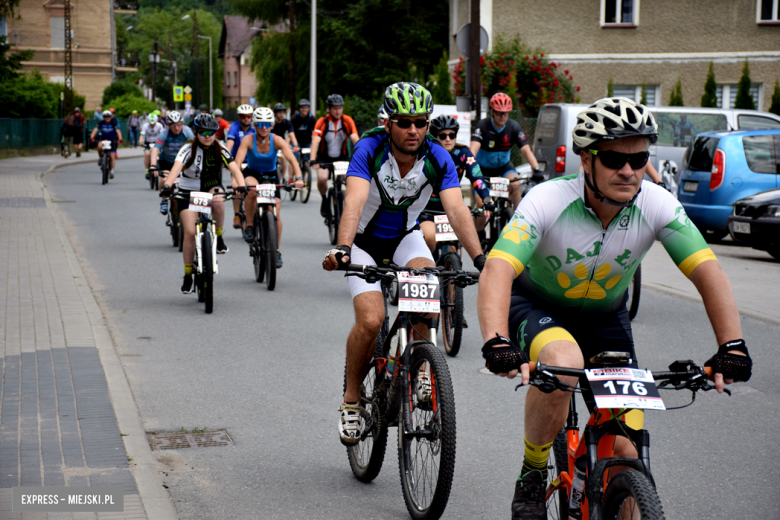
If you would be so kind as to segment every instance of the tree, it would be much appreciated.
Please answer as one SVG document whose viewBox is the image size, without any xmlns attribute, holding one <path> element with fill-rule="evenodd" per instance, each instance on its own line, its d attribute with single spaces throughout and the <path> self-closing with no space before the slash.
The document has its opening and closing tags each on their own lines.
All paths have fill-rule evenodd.
<svg viewBox="0 0 780 520">
<path fill-rule="evenodd" d="M 647 91 L 646 84 L 647 83 L 643 82 L 641 88 L 641 94 L 640 103 L 643 105 L 647 105 Z"/>
<path fill-rule="evenodd" d="M 738 83 L 736 99 L 734 108 L 755 110 L 756 106 L 750 92 L 752 84 L 750 76 L 748 61 L 745 59 L 742 75 Z"/>
<path fill-rule="evenodd" d="M 7 36 L 0 36 L 0 82 L 2 82 L 17 77 L 22 66 L 20 62 L 32 60 L 36 52 L 32 50 L 26 50 L 14 53 L 10 53 L 11 45 L 7 43 Z"/>
<path fill-rule="evenodd" d="M 101 102 L 101 106 L 107 109 L 113 100 L 126 95 L 133 97 L 144 98 L 144 93 L 140 87 L 130 80 L 125 79 L 113 82 L 104 89 Z"/>
<path fill-rule="evenodd" d="M 773 93 L 771 99 L 771 104 L 769 110 L 769 112 L 773 113 L 780 116 L 780 82 L 776 80 Z"/>
<path fill-rule="evenodd" d="M 710 62 L 706 80 L 704 87 L 704 92 L 701 98 L 701 106 L 704 107 L 716 108 L 718 106 L 717 101 L 717 86 L 714 73 L 714 67 L 713 62 Z"/>
<path fill-rule="evenodd" d="M 446 52 L 444 52 L 441 59 L 435 68 L 434 73 L 431 77 L 428 83 L 435 104 L 446 105 L 453 105 L 455 102 L 450 89 L 450 75 L 447 60 Z"/>
<path fill-rule="evenodd" d="M 9 18 L 18 19 L 15 13 L 15 8 L 18 7 L 20 0 L 0 0 L 0 17 L 4 17 Z"/>
<path fill-rule="evenodd" d="M 669 106 L 685 106 L 683 100 L 681 80 L 678 77 L 678 81 L 671 91 L 670 97 Z"/>
<path fill-rule="evenodd" d="M 613 97 L 614 95 L 613 79 L 611 77 L 608 81 L 607 88 L 607 92 L 606 97 Z"/>
</svg>

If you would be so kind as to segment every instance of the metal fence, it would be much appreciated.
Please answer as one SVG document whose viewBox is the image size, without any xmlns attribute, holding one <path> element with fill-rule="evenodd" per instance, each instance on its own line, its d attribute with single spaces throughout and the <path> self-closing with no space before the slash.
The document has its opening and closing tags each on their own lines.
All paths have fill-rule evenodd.
<svg viewBox="0 0 780 520">
<path fill-rule="evenodd" d="M 63 119 L 20 119 L 0 118 L 0 149 L 36 148 L 59 145 L 61 141 L 60 130 L 63 123 Z M 86 119 L 84 130 L 84 142 L 87 147 L 89 135 L 97 124 L 95 119 Z M 120 127 L 124 141 L 128 143 L 127 121 L 120 120 Z"/>
</svg>

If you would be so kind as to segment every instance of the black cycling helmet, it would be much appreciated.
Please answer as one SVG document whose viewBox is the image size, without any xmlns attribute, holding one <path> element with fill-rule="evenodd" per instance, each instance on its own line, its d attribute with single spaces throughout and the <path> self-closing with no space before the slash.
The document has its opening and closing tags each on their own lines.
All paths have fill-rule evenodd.
<svg viewBox="0 0 780 520">
<path fill-rule="evenodd" d="M 286 111 L 287 109 L 287 107 L 282 103 L 278 103 L 273 106 L 273 110 L 274 112 L 281 111 Z"/>
<path fill-rule="evenodd" d="M 344 100 L 342 96 L 337 94 L 332 94 L 326 98 L 326 104 L 328 108 L 335 106 L 344 106 Z"/>
<path fill-rule="evenodd" d="M 204 104 L 202 104 L 199 106 L 199 110 L 202 112 L 207 112 L 209 109 L 208 105 Z"/>
<path fill-rule="evenodd" d="M 311 105 L 309 101 L 310 100 L 304 99 L 299 100 L 298 104 L 299 108 L 301 106 L 309 106 Z"/>
<path fill-rule="evenodd" d="M 457 120 L 453 117 L 449 115 L 440 115 L 431 121 L 430 126 L 430 131 L 433 135 L 437 136 L 442 130 L 449 129 L 453 129 L 457 133 L 459 130 L 459 124 Z"/>
<path fill-rule="evenodd" d="M 219 125 L 215 117 L 210 114 L 202 114 L 197 115 L 194 120 L 194 124 L 193 125 L 196 131 L 201 130 L 213 130 L 215 131 L 219 129 Z"/>
</svg>

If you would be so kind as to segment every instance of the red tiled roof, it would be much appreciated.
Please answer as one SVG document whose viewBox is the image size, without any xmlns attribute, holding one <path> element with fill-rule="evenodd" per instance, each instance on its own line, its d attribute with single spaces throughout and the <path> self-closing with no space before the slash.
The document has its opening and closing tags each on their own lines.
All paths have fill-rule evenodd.
<svg viewBox="0 0 780 520">
<path fill-rule="evenodd" d="M 258 29 L 265 26 L 270 30 L 281 32 L 285 32 L 287 29 L 284 22 L 268 27 L 267 23 L 260 20 L 256 20 L 250 24 L 249 19 L 241 16 L 229 16 L 225 15 L 223 20 L 223 24 L 219 50 L 219 57 L 238 57 L 247 48 L 254 37 L 262 32 Z M 229 56 L 225 56 L 226 47 L 229 47 Z"/>
</svg>

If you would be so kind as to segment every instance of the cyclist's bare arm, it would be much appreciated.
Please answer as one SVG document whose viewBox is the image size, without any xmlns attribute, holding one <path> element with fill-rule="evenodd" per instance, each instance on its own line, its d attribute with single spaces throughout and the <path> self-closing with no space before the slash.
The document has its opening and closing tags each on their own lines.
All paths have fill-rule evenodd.
<svg viewBox="0 0 780 520">
<path fill-rule="evenodd" d="M 481 143 L 477 141 L 471 141 L 469 147 L 470 150 L 473 156 L 474 155 L 475 158 L 478 152 L 481 148 Z"/>
<path fill-rule="evenodd" d="M 362 178 L 355 176 L 349 176 L 346 180 L 346 189 L 343 213 L 339 225 L 339 231 L 337 245 L 341 246 L 344 245 L 352 247 L 362 213 L 364 207 L 368 198 L 370 187 L 370 182 Z M 334 255 L 330 255 L 323 264 L 323 268 L 329 271 L 336 270 L 338 265 Z M 344 258 L 348 260 L 349 256 Z"/>
<path fill-rule="evenodd" d="M 274 142 L 277 149 L 281 150 L 284 157 L 293 167 L 294 177 L 296 179 L 302 178 L 300 180 L 296 180 L 296 188 L 302 188 L 303 186 L 302 175 L 297 161 L 287 142 L 276 134 L 274 137 L 275 141 Z"/>
<path fill-rule="evenodd" d="M 183 168 L 183 163 L 177 159 L 173 164 L 173 166 L 170 171 L 169 175 L 165 179 L 164 184 L 173 187 L 175 182 Z"/>
<path fill-rule="evenodd" d="M 359 137 L 357 133 L 354 133 L 350 135 L 350 139 L 351 139 L 353 145 L 355 145 L 359 139 Z"/>
<path fill-rule="evenodd" d="M 659 174 L 652 164 L 652 163 L 648 161 L 645 172 L 649 176 L 651 180 L 657 184 L 663 182 Z"/>
<path fill-rule="evenodd" d="M 317 135 L 313 135 L 311 144 L 310 149 L 310 163 L 315 161 L 317 156 L 322 137 Z M 313 168 L 318 168 L 318 165 L 314 164 L 316 165 L 312 165 Z"/>
<path fill-rule="evenodd" d="M 253 135 L 249 135 L 245 136 L 242 140 L 238 150 L 236 154 L 235 162 L 240 165 L 243 164 L 246 159 L 246 156 L 252 145 L 253 139 Z M 227 147 L 230 148 L 230 146 Z"/>
<path fill-rule="evenodd" d="M 242 173 L 238 162 L 235 160 L 230 162 L 229 162 L 227 166 L 231 174 L 233 182 L 234 188 L 236 186 L 240 187 L 244 187 L 245 185 L 244 177 Z"/>
<path fill-rule="evenodd" d="M 520 151 L 524 157 L 526 161 L 530 164 L 533 169 L 538 169 L 538 163 L 536 159 L 530 146 L 531 145 L 527 145 L 527 144 L 520 148 Z"/>
<path fill-rule="evenodd" d="M 235 141 L 233 138 L 229 138 L 226 142 L 226 146 L 228 150 L 232 150 L 235 143 Z"/>
<path fill-rule="evenodd" d="M 472 259 L 482 254 L 481 246 L 474 225 L 471 213 L 465 204 L 462 196 L 460 186 L 440 191 L 439 195 L 442 204 L 457 237 Z"/>
<path fill-rule="evenodd" d="M 152 149 L 150 159 L 150 165 L 155 166 L 157 166 L 158 158 L 159 154 L 159 150 L 156 146 L 152 145 Z"/>
</svg>

